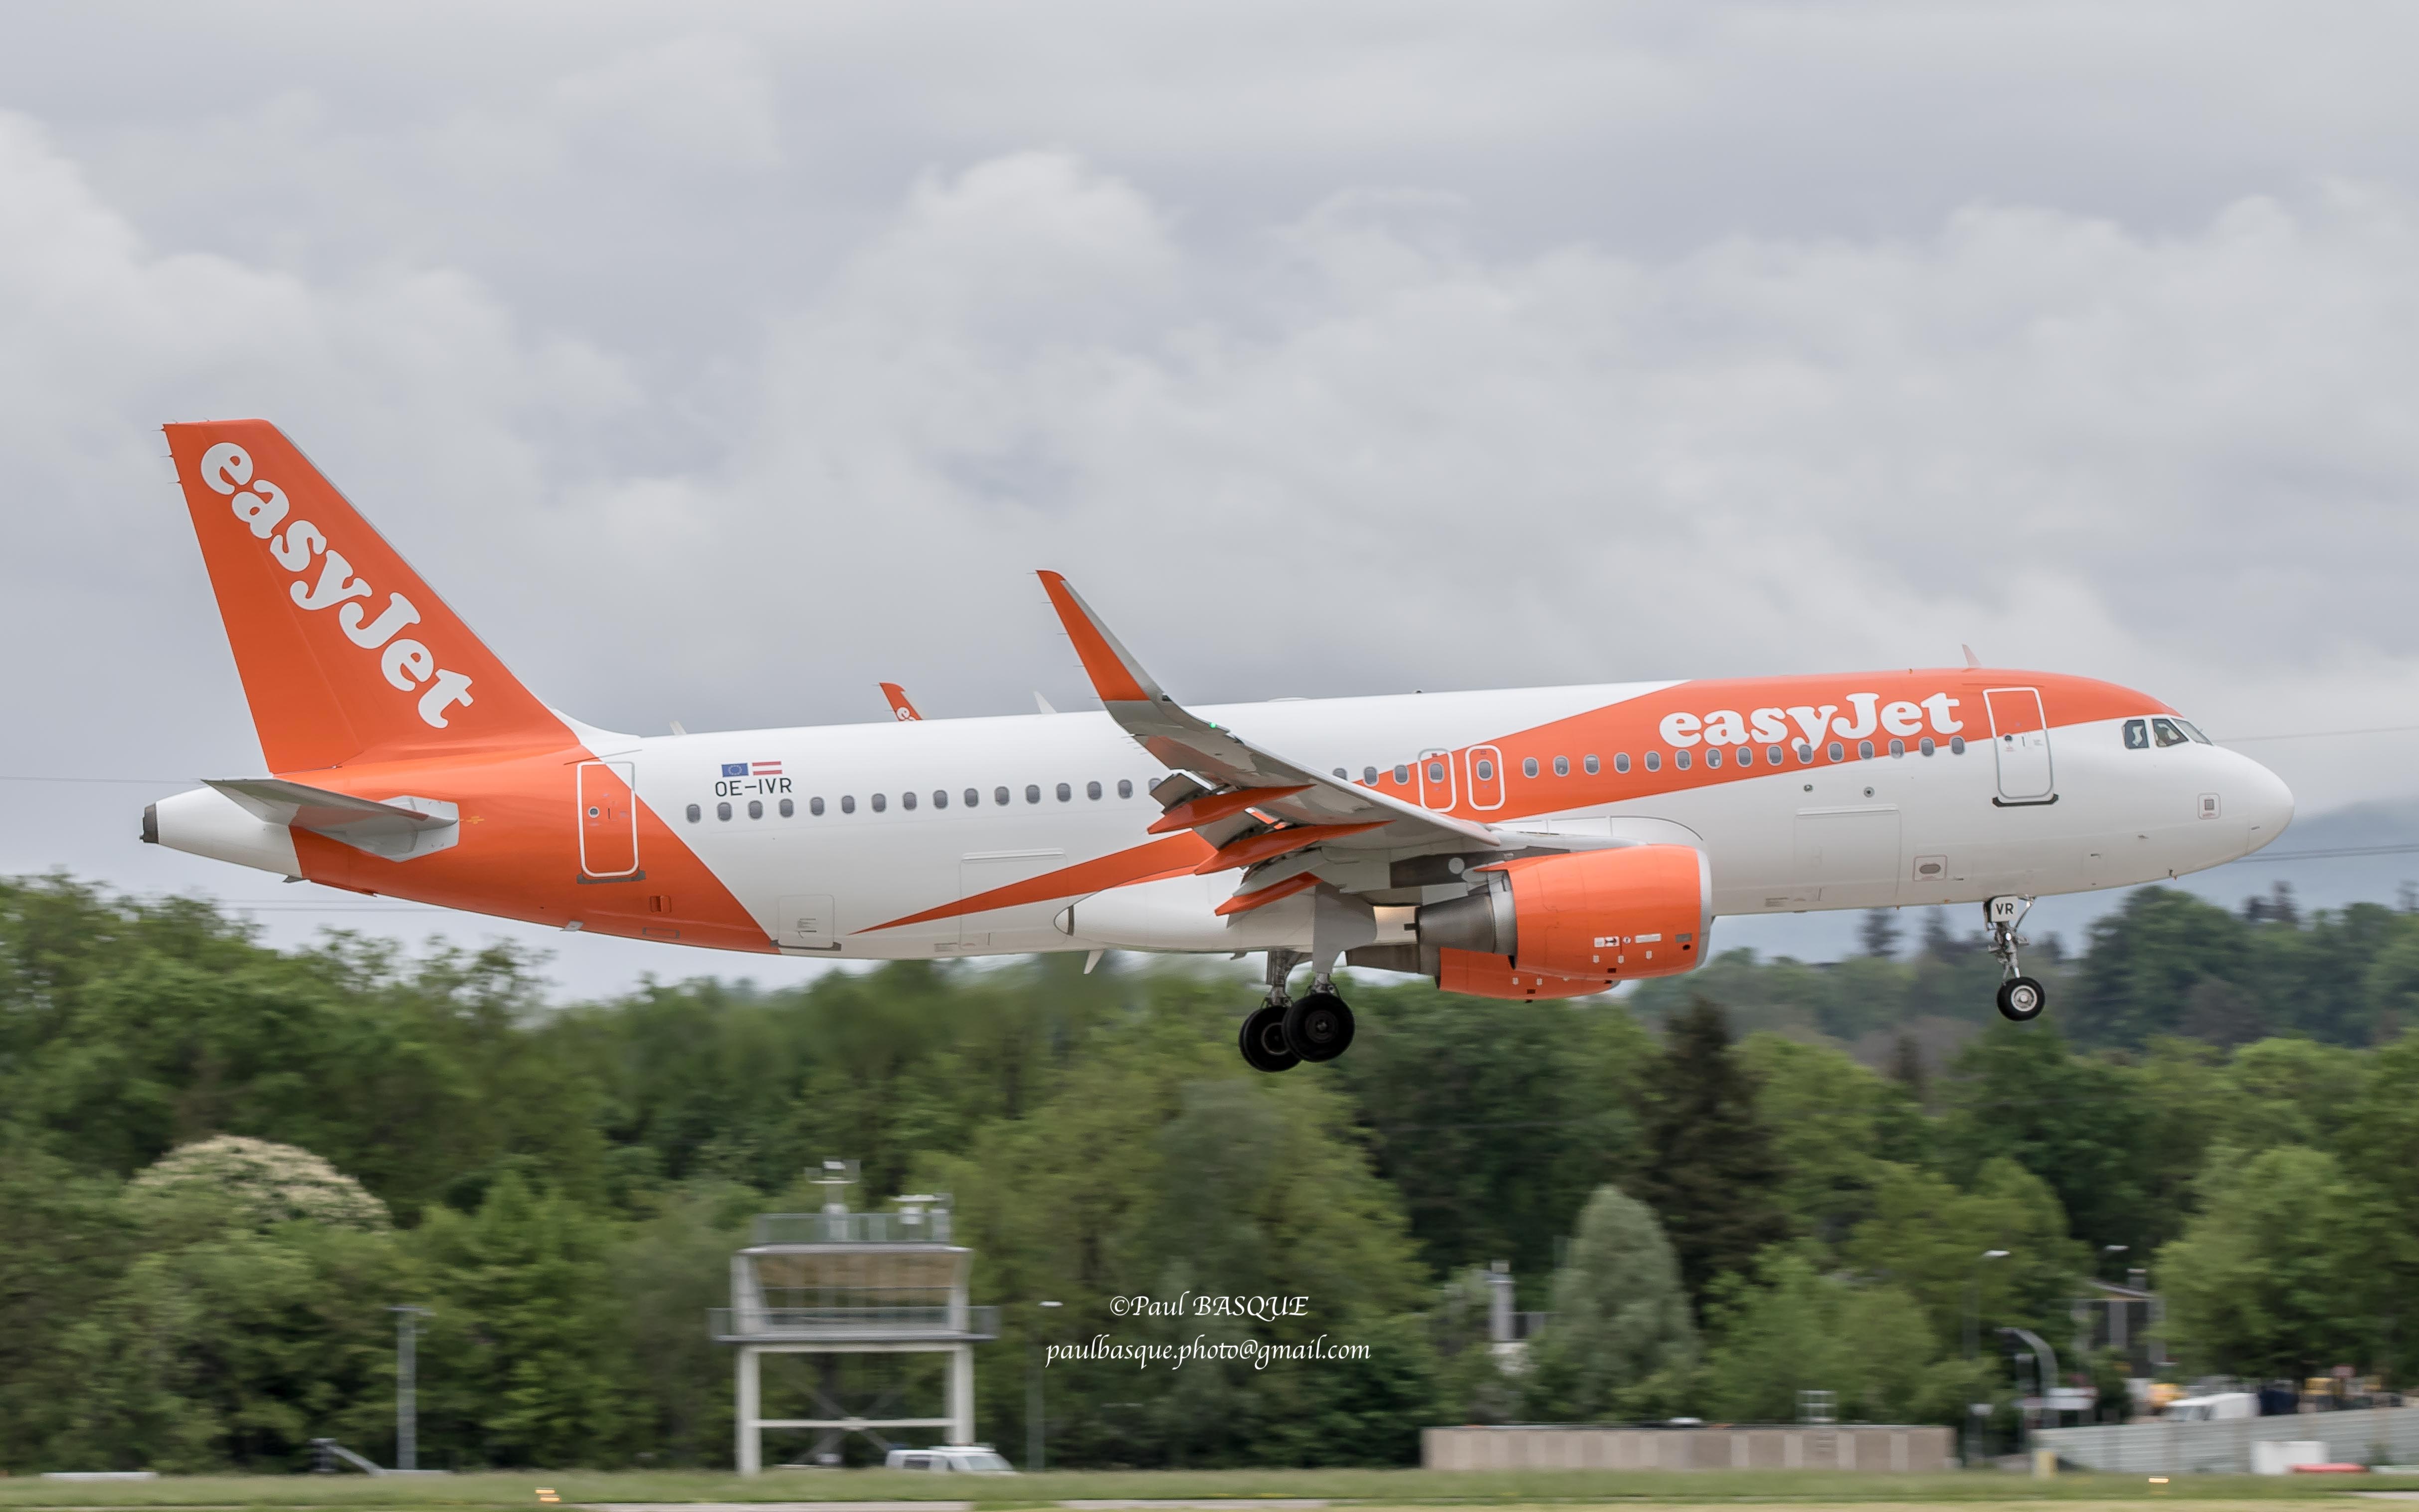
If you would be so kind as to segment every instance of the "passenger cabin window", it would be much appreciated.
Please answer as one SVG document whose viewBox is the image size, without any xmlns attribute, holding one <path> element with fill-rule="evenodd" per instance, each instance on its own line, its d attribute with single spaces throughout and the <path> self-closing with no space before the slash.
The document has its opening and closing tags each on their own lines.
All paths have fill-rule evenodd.
<svg viewBox="0 0 2419 1512">
<path fill-rule="evenodd" d="M 980 794 L 978 789 L 970 787 L 963 791 L 963 799 L 964 806 L 970 809 L 979 807 Z"/>
<path fill-rule="evenodd" d="M 1752 766 L 1754 760 L 1754 751 L 1752 746 L 1743 746 L 1736 753 L 1736 764 L 1743 767 Z"/>
<path fill-rule="evenodd" d="M 1366 784 L 1374 786 L 1379 779 L 1378 769 L 1373 765 L 1364 767 L 1363 779 Z"/>
<path fill-rule="evenodd" d="M 729 821 L 732 815 L 732 807 L 728 801 L 716 804 L 716 816 L 719 821 Z"/>
<path fill-rule="evenodd" d="M 793 800 L 786 797 L 778 801 L 778 812 L 781 817 L 788 818 L 793 817 L 795 812 Z"/>
<path fill-rule="evenodd" d="M 1130 779 L 1119 779 L 1117 785 L 1117 795 L 1121 799 L 1129 799 L 1132 796 L 1133 785 Z"/>
<path fill-rule="evenodd" d="M 1841 743 L 1835 741 L 1829 744 L 1827 750 L 1828 759 L 1835 763 L 1844 760 L 1844 748 Z"/>
<path fill-rule="evenodd" d="M 701 818 L 701 810 L 700 805 L 693 803 L 686 805 L 686 820 L 691 823 L 698 823 Z"/>
<path fill-rule="evenodd" d="M 2151 724 L 2155 744 L 2162 748 L 2187 743 L 2189 739 L 2171 718 L 2159 717 L 2152 719 Z"/>
<path fill-rule="evenodd" d="M 998 786 L 994 789 L 994 802 L 999 806 L 1006 806 L 1010 802 L 1011 796 L 1010 790 L 1005 786 Z"/>
<path fill-rule="evenodd" d="M 1967 747 L 1964 737 L 1960 734 L 1951 736 L 1949 743 L 1949 749 L 1952 755 L 1962 755 Z"/>
<path fill-rule="evenodd" d="M 1643 761 L 1645 770 L 1650 773 L 1658 771 L 1660 766 L 1660 757 L 1658 752 L 1649 751 L 1644 754 Z"/>
<path fill-rule="evenodd" d="M 1613 760 L 1615 773 L 1626 774 L 1630 770 L 1630 758 L 1626 752 L 1616 754 Z"/>
<path fill-rule="evenodd" d="M 1087 799 L 1098 800 L 1102 798 L 1103 795 L 1102 785 L 1097 780 L 1087 781 L 1086 791 Z"/>
<path fill-rule="evenodd" d="M 840 803 L 840 810 L 843 814 L 853 814 L 855 810 L 855 800 L 853 795 L 841 796 Z"/>
<path fill-rule="evenodd" d="M 1936 748 L 1934 741 L 1930 736 L 1925 736 L 1920 740 L 1918 748 L 1921 756 L 1932 757 L 1935 752 Z"/>
<path fill-rule="evenodd" d="M 1691 753 L 1685 749 L 1675 751 L 1673 758 L 1675 768 L 1683 771 L 1690 769 L 1692 763 Z"/>
<path fill-rule="evenodd" d="M 2149 727 L 2146 718 L 2128 719 L 2123 726 L 2123 740 L 2126 749 L 2147 749 L 2149 746 Z"/>
<path fill-rule="evenodd" d="M 1893 757 L 1903 757 L 1905 753 L 1905 746 L 1903 739 L 1892 738 L 1888 746 L 1889 754 Z"/>
<path fill-rule="evenodd" d="M 934 790 L 931 795 L 933 808 L 937 810 L 945 810 L 948 805 L 949 795 L 947 790 Z"/>
<path fill-rule="evenodd" d="M 902 807 L 905 810 L 912 811 L 917 807 L 917 795 L 911 790 L 903 793 L 901 799 Z M 883 805 L 882 795 L 876 795 L 873 807 L 879 811 Z"/>
<path fill-rule="evenodd" d="M 747 805 L 748 817 L 752 820 L 761 820 L 763 816 L 763 807 L 761 800 L 750 800 Z"/>
<path fill-rule="evenodd" d="M 1859 742 L 1857 748 L 1859 760 L 1870 760 L 1873 758 L 1874 752 L 1874 748 L 1872 740 L 1864 740 Z"/>
<path fill-rule="evenodd" d="M 1553 772 L 1558 777 L 1567 777 L 1569 773 L 1569 763 L 1566 757 L 1559 755 L 1553 759 Z"/>
<path fill-rule="evenodd" d="M 824 798 L 820 796 L 816 796 L 809 799 L 809 810 L 811 816 L 820 817 L 825 813 L 825 804 Z"/>
<path fill-rule="evenodd" d="M 1392 775 L 1394 782 L 1399 785 L 1408 785 L 1410 781 L 1410 770 L 1407 764 L 1397 764 L 1393 769 Z"/>
<path fill-rule="evenodd" d="M 1803 764 L 1810 764 L 1814 759 L 1814 751 L 1810 743 L 1800 741 L 1796 748 L 1797 759 Z"/>
<path fill-rule="evenodd" d="M 1600 767 L 1598 756 L 1593 754 L 1588 754 L 1583 759 L 1582 766 L 1585 773 L 1592 776 L 1599 773 Z"/>
<path fill-rule="evenodd" d="M 1494 766 L 1492 762 L 1482 758 L 1475 763 L 1475 775 L 1482 781 L 1493 779 L 1494 775 Z"/>
<path fill-rule="evenodd" d="M 1028 804 L 1039 804 L 1041 800 L 1041 790 L 1038 784 L 1028 784 L 1025 789 L 1025 798 Z"/>
<path fill-rule="evenodd" d="M 879 792 L 871 795 L 870 802 L 872 811 L 878 813 L 886 811 L 886 795 Z"/>
<path fill-rule="evenodd" d="M 1055 784 L 1055 796 L 1059 802 L 1067 802 L 1071 800 L 1072 793 L 1070 784 L 1063 782 Z"/>
<path fill-rule="evenodd" d="M 1539 764 L 1536 759 L 1533 757 L 1524 759 L 1522 764 L 1523 777 L 1533 779 L 1539 775 Z"/>
<path fill-rule="evenodd" d="M 1782 764 L 1784 757 L 1784 751 L 1782 747 L 1776 745 L 1767 747 L 1765 753 L 1765 764 L 1776 766 Z"/>
</svg>

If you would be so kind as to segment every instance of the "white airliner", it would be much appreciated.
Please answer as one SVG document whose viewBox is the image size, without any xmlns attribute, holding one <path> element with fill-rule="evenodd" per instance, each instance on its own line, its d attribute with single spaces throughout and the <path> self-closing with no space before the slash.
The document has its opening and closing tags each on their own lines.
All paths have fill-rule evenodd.
<svg viewBox="0 0 2419 1512">
<path fill-rule="evenodd" d="M 1265 1072 L 1333 1057 L 1353 1034 L 1332 974 L 1342 964 L 1425 974 L 1454 992 L 1516 998 L 1576 995 L 1698 964 L 1717 915 L 1979 903 L 2005 974 L 1998 1009 L 2016 1021 L 2040 1013 L 2043 993 L 2019 967 L 2020 922 L 2034 897 L 2167 878 L 2234 860 L 2274 840 L 2293 813 L 2285 784 L 2147 695 L 2077 676 L 1974 667 L 1724 681 L 1665 681 L 1186 708 L 1168 697 L 1062 578 L 1040 575 L 1105 711 L 854 725 L 641 737 L 588 727 L 535 700 L 272 424 L 245 420 L 165 427 L 270 775 L 214 781 L 146 809 L 146 841 L 329 886 L 584 931 L 738 950 L 880 960 L 1042 951 L 1266 952 L 1267 997 L 1240 1030 L 1243 1058 Z M 1309 990 L 1292 996 L 1288 979 L 1306 960 Z"/>
</svg>

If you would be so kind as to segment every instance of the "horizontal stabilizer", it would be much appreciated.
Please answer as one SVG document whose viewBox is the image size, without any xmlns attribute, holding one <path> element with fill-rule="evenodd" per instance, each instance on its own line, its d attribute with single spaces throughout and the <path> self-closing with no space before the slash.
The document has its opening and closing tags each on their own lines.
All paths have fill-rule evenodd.
<svg viewBox="0 0 2419 1512">
<path fill-rule="evenodd" d="M 264 821 L 311 832 L 390 859 L 400 860 L 451 847 L 458 840 L 458 809 L 452 803 L 406 795 L 377 801 L 281 779 L 205 779 L 209 786 Z"/>
</svg>

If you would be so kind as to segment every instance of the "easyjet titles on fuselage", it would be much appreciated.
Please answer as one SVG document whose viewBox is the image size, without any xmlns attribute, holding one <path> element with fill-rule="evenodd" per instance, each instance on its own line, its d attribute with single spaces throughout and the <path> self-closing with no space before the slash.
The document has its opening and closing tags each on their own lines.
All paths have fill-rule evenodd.
<svg viewBox="0 0 2419 1512">
<path fill-rule="evenodd" d="M 1838 717 L 1840 704 L 1755 708 L 1744 716 L 1736 710 L 1716 709 L 1701 716 L 1680 711 L 1664 716 L 1658 733 L 1671 746 L 1777 744 L 1792 738 L 1792 722 L 1807 745 L 1818 745 L 1834 736 L 1862 740 L 1881 732 L 1901 738 L 1922 734 L 1928 714 L 1931 732 L 1945 736 L 1961 733 L 1966 726 L 1952 715 L 1962 701 L 1939 691 L 1918 702 L 1903 700 L 1883 703 L 1877 692 L 1844 694 L 1852 716 Z"/>
</svg>

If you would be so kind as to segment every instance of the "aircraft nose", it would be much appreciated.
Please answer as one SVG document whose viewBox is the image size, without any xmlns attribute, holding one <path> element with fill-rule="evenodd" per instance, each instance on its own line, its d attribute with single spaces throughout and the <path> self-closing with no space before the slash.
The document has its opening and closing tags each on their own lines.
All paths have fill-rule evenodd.
<svg viewBox="0 0 2419 1512">
<path fill-rule="evenodd" d="M 2241 796 L 2228 794 L 2228 803 L 2239 805 L 2235 812 L 2248 822 L 2245 855 L 2259 850 L 2283 833 L 2294 817 L 2294 801 L 2288 787 L 2275 774 L 2254 760 L 2236 753 L 2242 771 L 2236 782 Z"/>
</svg>

